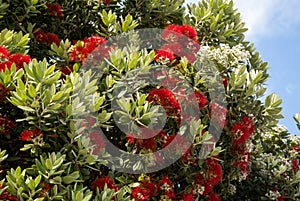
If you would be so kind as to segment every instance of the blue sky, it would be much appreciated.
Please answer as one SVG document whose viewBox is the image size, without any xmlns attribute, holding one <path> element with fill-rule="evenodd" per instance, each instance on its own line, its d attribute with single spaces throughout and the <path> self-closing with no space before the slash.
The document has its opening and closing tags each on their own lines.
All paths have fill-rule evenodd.
<svg viewBox="0 0 300 201">
<path fill-rule="evenodd" d="M 260 54 L 263 60 L 268 62 L 270 67 L 271 67 L 269 71 L 270 77 L 267 83 L 267 93 L 277 93 L 283 101 L 282 105 L 283 109 L 282 113 L 285 118 L 279 121 L 281 124 L 287 127 L 290 133 L 300 135 L 300 132 L 297 128 L 293 119 L 293 115 L 300 112 L 300 60 L 300 0 L 234 0 L 236 6 L 241 14 L 243 20 L 249 30 L 246 34 L 246 39 L 253 43 Z M 188 0 L 186 1 L 195 3 L 200 0 Z"/>
</svg>

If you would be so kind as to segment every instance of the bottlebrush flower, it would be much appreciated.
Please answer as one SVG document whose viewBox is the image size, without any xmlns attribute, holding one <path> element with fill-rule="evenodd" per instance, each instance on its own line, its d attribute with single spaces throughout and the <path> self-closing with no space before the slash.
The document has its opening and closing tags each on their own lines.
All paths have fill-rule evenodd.
<svg viewBox="0 0 300 201">
<path fill-rule="evenodd" d="M 168 26 L 167 26 L 165 30 L 163 31 L 162 36 L 163 39 L 168 41 L 171 42 L 178 42 L 183 36 L 183 35 L 195 41 L 197 41 L 197 33 L 194 28 L 189 25 L 179 25 L 173 24 Z"/>
<path fill-rule="evenodd" d="M 208 201 L 221 201 L 221 200 L 218 194 L 212 192 L 212 193 L 209 194 Z"/>
<path fill-rule="evenodd" d="M 135 138 L 134 138 L 133 134 L 129 133 L 131 134 L 127 134 L 126 136 L 126 139 L 127 143 L 131 145 L 135 143 Z"/>
<path fill-rule="evenodd" d="M 149 194 L 149 191 L 147 189 L 143 189 L 139 187 L 133 187 L 131 193 L 131 198 L 135 200 L 136 201 L 146 201 L 150 200 L 150 198 L 148 194 Z"/>
<path fill-rule="evenodd" d="M 157 147 L 157 143 L 155 139 L 156 138 L 149 138 L 147 139 L 137 139 L 136 142 L 137 145 L 140 149 L 147 150 L 155 151 Z"/>
<path fill-rule="evenodd" d="M 217 122 L 217 123 L 221 128 L 224 127 L 224 126 L 227 122 L 227 114 L 228 110 L 224 107 L 213 101 L 212 102 L 210 106 L 211 114 L 210 112 L 211 121 L 213 122 Z"/>
<path fill-rule="evenodd" d="M 164 175 L 161 179 L 160 183 L 159 184 L 159 189 L 164 191 L 168 191 L 173 190 L 174 186 L 172 182 L 169 177 L 165 176 Z"/>
<path fill-rule="evenodd" d="M 63 13 L 61 5 L 57 3 L 50 3 L 52 4 L 47 4 L 48 10 L 48 12 L 49 14 L 58 18 L 62 18 L 63 17 Z"/>
<path fill-rule="evenodd" d="M 3 188 L 4 188 L 1 184 L 0 188 L 2 192 L 1 192 L 0 196 L 0 200 L 7 201 L 19 201 L 19 199 L 15 196 L 11 195 L 6 189 L 4 191 Z"/>
<path fill-rule="evenodd" d="M 181 196 L 181 200 L 184 201 L 194 201 L 194 198 L 192 194 L 182 194 Z"/>
<path fill-rule="evenodd" d="M 47 42 L 50 44 L 55 43 L 58 47 L 60 44 L 60 40 L 58 36 L 56 34 L 52 33 L 47 33 Z"/>
<path fill-rule="evenodd" d="M 14 62 L 8 61 L 3 61 L 5 62 L 1 62 L 0 65 L 0 72 L 2 71 L 6 71 L 4 70 L 9 69 L 10 70 L 13 63 Z"/>
<path fill-rule="evenodd" d="M 14 122 L 15 121 L 10 120 L 8 117 L 4 117 L 0 115 L 0 135 L 8 135 L 12 132 L 10 131 L 16 127 L 16 126 Z"/>
<path fill-rule="evenodd" d="M 160 49 L 161 50 L 157 50 L 156 53 L 155 57 L 154 58 L 155 61 L 164 60 L 169 61 L 173 61 L 175 58 L 174 54 L 170 52 Z"/>
<path fill-rule="evenodd" d="M 119 188 L 115 183 L 113 179 L 112 179 L 108 176 L 105 176 L 98 178 L 92 182 L 92 188 L 95 192 L 97 188 L 100 190 L 104 190 L 105 185 L 107 185 L 108 188 L 117 191 L 119 190 Z"/>
<path fill-rule="evenodd" d="M 45 43 L 50 44 L 54 43 L 58 46 L 60 45 L 60 41 L 59 37 L 55 34 L 53 33 L 49 33 L 51 32 L 47 33 L 43 32 L 41 29 L 37 29 L 39 30 L 34 33 L 34 38 L 35 38 L 37 42 L 41 43 Z"/>
<path fill-rule="evenodd" d="M 40 29 L 38 29 L 34 34 L 34 38 L 35 38 L 37 42 L 42 43 L 46 43 L 48 41 L 48 37 L 47 34 Z"/>
<path fill-rule="evenodd" d="M 300 171 L 300 164 L 298 159 L 293 159 L 292 162 L 292 168 L 296 173 L 299 169 Z"/>
<path fill-rule="evenodd" d="M 207 170 L 209 177 L 208 179 L 212 185 L 215 185 L 219 183 L 222 179 L 222 167 L 216 160 L 212 159 L 208 159 L 206 160 Z"/>
<path fill-rule="evenodd" d="M 6 48 L 0 45 L 0 59 L 7 58 L 8 58 L 10 53 L 9 52 Z"/>
<path fill-rule="evenodd" d="M 72 65 L 70 66 L 66 66 L 60 69 L 60 71 L 61 71 L 63 75 L 62 76 L 70 75 L 71 72 L 73 72 L 73 66 Z"/>
<path fill-rule="evenodd" d="M 177 42 L 175 43 L 171 43 L 163 45 L 160 49 L 161 50 L 163 50 L 171 53 L 176 56 L 181 57 L 184 55 L 184 51 L 181 45 L 179 45 L 181 44 Z"/>
<path fill-rule="evenodd" d="M 197 41 L 197 33 L 193 27 L 189 25 L 185 25 L 181 26 L 181 33 L 188 37 L 189 38 L 195 41 Z"/>
<path fill-rule="evenodd" d="M 41 131 L 35 128 L 35 129 L 31 131 L 32 130 L 24 130 L 20 135 L 20 140 L 24 141 L 28 141 L 33 139 L 34 138 L 38 136 L 42 136 L 44 134 Z"/>
<path fill-rule="evenodd" d="M 232 133 L 233 137 L 234 145 L 236 145 L 238 146 L 246 142 L 246 141 L 251 135 L 254 132 L 255 128 L 253 121 L 251 117 L 244 116 L 242 119 L 242 121 L 234 123 L 231 128 L 230 131 Z"/>
<path fill-rule="evenodd" d="M 204 108 L 208 105 L 208 101 L 206 96 L 200 91 L 195 91 L 194 93 L 198 102 L 198 105 L 200 110 Z"/>
<path fill-rule="evenodd" d="M 10 60 L 8 61 L 15 63 L 17 68 L 18 69 L 23 68 L 24 63 L 29 64 L 31 61 L 31 59 L 29 55 L 25 55 L 21 53 L 17 53 L 10 55 L 8 59 Z"/>
<path fill-rule="evenodd" d="M 101 45 L 100 48 L 97 48 L 97 51 L 94 56 L 97 56 L 97 59 L 101 59 L 109 56 L 109 51 L 114 47 L 106 47 L 105 45 L 106 41 L 104 38 L 97 35 L 94 36 L 88 37 L 83 39 L 82 43 L 78 42 L 69 49 L 70 55 L 70 60 L 75 62 L 79 62 L 83 63 L 86 59 L 89 53 L 90 53 L 95 50 L 95 48 Z"/>
<path fill-rule="evenodd" d="M 162 34 L 162 38 L 167 41 L 171 43 L 176 42 L 178 42 L 180 37 L 181 37 L 182 33 L 182 27 L 180 25 L 174 24 L 170 24 L 172 25 L 167 26 L 163 32 Z"/>
<path fill-rule="evenodd" d="M 4 86 L 0 83 L 0 103 L 3 103 L 5 101 L 7 96 L 10 95 L 10 90 Z M 1 115 L 0 118 L 2 118 Z M 1 66 L 1 63 L 0 65 Z M 0 71 L 1 73 L 1 70 Z M 1 69 L 1 67 L 0 68 Z"/>
<path fill-rule="evenodd" d="M 150 198 L 156 196 L 158 188 L 156 184 L 154 182 L 148 181 L 143 181 L 142 184 L 143 188 L 148 190 L 149 192 L 149 196 Z"/>
<path fill-rule="evenodd" d="M 177 121 L 178 124 L 180 124 L 181 112 L 181 106 L 179 102 L 177 100 L 174 94 L 169 90 L 164 88 L 159 88 L 161 89 L 152 89 L 149 93 L 147 100 L 152 103 L 161 105 L 165 110 L 167 115 L 170 116 L 175 117 Z"/>
<path fill-rule="evenodd" d="M 94 154 L 99 154 L 104 147 L 105 149 L 105 142 L 100 132 L 96 131 L 93 131 L 89 133 L 89 136 L 94 146 L 95 144 L 94 151 L 93 149 Z"/>
</svg>

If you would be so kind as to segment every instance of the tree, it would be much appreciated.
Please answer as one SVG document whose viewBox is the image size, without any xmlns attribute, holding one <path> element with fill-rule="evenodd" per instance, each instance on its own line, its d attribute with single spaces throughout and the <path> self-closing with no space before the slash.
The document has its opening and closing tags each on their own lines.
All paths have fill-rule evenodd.
<svg viewBox="0 0 300 201">
<path fill-rule="evenodd" d="M 295 200 L 300 198 L 299 137 L 290 135 L 284 127 L 278 125 L 278 119 L 282 118 L 279 98 L 276 94 L 266 95 L 265 83 L 268 78 L 268 64 L 262 60 L 252 44 L 244 39 L 245 27 L 232 1 L 222 0 L 206 0 L 184 7 L 182 0 L 150 1 L 114 0 L 57 1 L 35 0 L 28 1 L 9 0 L 1 2 L 0 11 L 0 53 L 1 113 L 0 120 L 1 168 L 0 199 L 7 200 L 140 200 Z M 299 125 L 299 114 L 294 118 Z"/>
</svg>

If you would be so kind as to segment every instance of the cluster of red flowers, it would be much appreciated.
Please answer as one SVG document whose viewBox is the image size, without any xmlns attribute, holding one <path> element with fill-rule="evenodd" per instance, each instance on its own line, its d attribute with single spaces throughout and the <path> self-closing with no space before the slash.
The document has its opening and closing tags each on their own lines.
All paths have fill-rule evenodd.
<svg viewBox="0 0 300 201">
<path fill-rule="evenodd" d="M 138 186 L 134 187 L 132 187 L 131 198 L 137 201 L 147 201 L 151 198 L 155 196 L 156 196 L 158 190 L 158 186 L 154 182 L 150 181 L 150 178 L 146 176 L 144 177 L 146 178 L 141 179 Z"/>
<path fill-rule="evenodd" d="M 233 164 L 238 167 L 240 171 L 247 175 L 249 174 L 249 167 L 250 157 L 251 153 L 246 149 L 245 144 L 245 143 L 253 133 L 255 129 L 255 126 L 253 121 L 251 117 L 245 116 L 243 116 L 241 121 L 237 122 L 234 123 L 231 128 L 230 131 L 233 137 L 232 139 L 233 141 L 233 154 L 237 156 L 237 160 Z"/>
<path fill-rule="evenodd" d="M 255 127 L 252 118 L 247 116 L 244 116 L 240 122 L 237 122 L 233 124 L 230 130 L 230 131 L 233 136 L 233 144 L 236 146 L 238 146 L 246 142 L 247 139 L 251 136 L 255 129 Z"/>
<path fill-rule="evenodd" d="M 211 122 L 216 122 L 220 128 L 222 128 L 226 125 L 227 121 L 227 115 L 228 111 L 227 108 L 224 107 L 213 101 L 212 100 L 210 107 L 210 111 L 211 111 L 210 115 L 211 119 Z"/>
<path fill-rule="evenodd" d="M 17 70 L 21 68 L 23 68 L 23 64 L 26 63 L 26 64 L 30 63 L 31 59 L 29 55 L 25 55 L 20 53 L 11 54 L 10 56 L 10 52 L 5 48 L 6 47 L 0 46 L 0 72 L 5 70 L 6 68 L 9 69 L 10 69 L 13 63 L 15 63 Z"/>
<path fill-rule="evenodd" d="M 198 105 L 200 110 L 206 107 L 208 103 L 207 97 L 200 91 L 195 91 L 194 93 L 197 100 L 198 101 Z"/>
<path fill-rule="evenodd" d="M 143 139 L 135 138 L 133 134 L 131 133 L 126 135 L 126 140 L 128 144 L 128 145 L 132 146 L 132 145 L 136 147 L 138 150 L 149 151 L 149 150 L 153 152 L 157 150 L 158 144 L 161 144 L 165 142 L 165 139 L 167 135 L 165 131 L 161 130 L 162 131 L 151 130 L 153 129 L 140 128 L 142 133 L 143 133 Z"/>
<path fill-rule="evenodd" d="M 219 196 L 213 192 L 213 187 L 217 185 L 222 179 L 222 166 L 214 159 L 207 159 L 206 162 L 206 169 L 202 172 L 198 174 L 195 178 L 194 182 L 194 186 L 192 192 L 195 195 L 199 195 L 199 194 L 204 196 L 209 195 L 209 199 L 212 200 L 221 200 L 219 199 L 215 199 Z"/>
<path fill-rule="evenodd" d="M 11 195 L 6 189 L 4 190 L 3 191 L 3 187 L 4 186 L 0 185 L 0 191 L 2 191 L 2 193 L 0 195 L 0 200 L 7 201 L 19 201 L 19 199 L 15 196 Z"/>
<path fill-rule="evenodd" d="M 97 59 L 102 59 L 109 56 L 109 49 L 110 51 L 112 47 L 106 47 L 106 39 L 97 35 L 89 37 L 83 39 L 83 41 L 78 41 L 75 45 L 71 46 L 70 50 L 70 60 L 74 62 L 79 62 L 83 63 L 86 59 L 88 55 L 89 54 L 98 47 L 96 53 L 95 51 L 95 55 L 97 52 Z"/>
<path fill-rule="evenodd" d="M 116 191 L 120 190 L 119 189 L 119 188 L 115 183 L 113 179 L 108 176 L 102 176 L 104 177 L 100 177 L 93 181 L 92 186 L 92 188 L 95 192 L 97 188 L 100 190 L 104 190 L 105 185 L 108 187 L 106 188 L 112 189 Z"/>
<path fill-rule="evenodd" d="M 16 127 L 16 126 L 14 122 L 7 117 L 0 116 L 0 135 L 8 135 L 12 132 L 10 131 Z"/>
<path fill-rule="evenodd" d="M 165 110 L 167 115 L 175 118 L 176 122 L 180 125 L 182 109 L 180 104 L 176 98 L 176 97 L 169 89 L 161 88 L 159 89 L 152 89 L 149 93 L 149 94 L 147 98 L 148 101 L 154 104 L 158 104 L 162 106 Z"/>
<path fill-rule="evenodd" d="M 20 140 L 24 141 L 28 141 L 34 139 L 34 138 L 39 136 L 43 136 L 43 135 L 42 131 L 39 130 L 35 128 L 36 129 L 31 130 L 33 131 L 29 130 L 24 130 L 20 135 Z"/>
<path fill-rule="evenodd" d="M 197 33 L 194 28 L 189 25 L 179 25 L 173 24 L 168 26 L 167 26 L 165 30 L 163 31 L 162 36 L 163 39 L 168 42 L 167 44 L 163 45 L 160 49 L 156 51 L 156 55 L 154 59 L 154 60 L 158 61 L 159 60 L 167 60 L 172 61 L 177 57 L 186 57 L 190 63 L 192 63 L 196 60 L 195 53 L 199 50 L 200 46 L 197 42 Z"/>
<path fill-rule="evenodd" d="M 60 40 L 58 36 L 56 34 L 52 33 L 46 33 L 40 29 L 38 29 L 34 34 L 34 36 L 37 42 L 41 43 L 45 43 L 50 44 L 55 43 L 58 47 L 60 44 Z"/>
<path fill-rule="evenodd" d="M 94 146 L 95 145 L 93 152 L 94 154 L 98 154 L 102 152 L 101 151 L 105 148 L 105 142 L 100 132 L 98 131 L 93 131 L 89 133 L 89 138 L 90 136 L 91 142 Z"/>
<path fill-rule="evenodd" d="M 7 96 L 10 94 L 10 90 L 4 86 L 0 83 L 0 103 L 4 103 L 2 102 L 5 101 Z"/>
<path fill-rule="evenodd" d="M 293 159 L 292 162 L 292 169 L 296 172 L 300 170 L 300 164 L 298 159 Z"/>
<path fill-rule="evenodd" d="M 48 10 L 48 12 L 49 14 L 58 18 L 63 18 L 64 15 L 63 14 L 62 8 L 60 4 L 56 3 L 49 3 L 51 4 L 47 4 Z"/>
<path fill-rule="evenodd" d="M 52 187 L 52 185 L 48 183 L 46 183 L 42 181 L 40 184 L 41 184 L 42 188 L 41 192 L 38 194 L 38 197 L 43 197 L 47 196 L 47 195 L 51 189 Z"/>
</svg>

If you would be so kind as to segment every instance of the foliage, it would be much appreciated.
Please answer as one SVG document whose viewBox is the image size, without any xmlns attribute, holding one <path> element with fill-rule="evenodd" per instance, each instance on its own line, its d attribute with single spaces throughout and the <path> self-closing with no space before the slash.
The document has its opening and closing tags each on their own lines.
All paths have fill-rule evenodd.
<svg viewBox="0 0 300 201">
<path fill-rule="evenodd" d="M 266 83 L 269 65 L 261 59 L 253 44 L 245 40 L 244 33 L 246 29 L 232 1 L 226 0 L 204 0 L 184 7 L 181 0 L 152 1 L 114 0 L 53 1 L 39 0 L 2 0 L 0 7 L 0 88 L 0 200 L 76 200 L 80 201 L 133 200 L 137 201 L 158 200 L 300 200 L 300 138 L 292 135 L 282 126 L 277 123 L 281 117 L 281 99 L 275 94 L 266 95 Z M 296 114 L 294 118 L 300 128 L 300 115 Z M 146 28 L 155 28 L 155 32 L 148 33 Z"/>
</svg>

